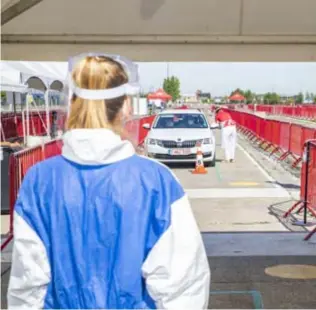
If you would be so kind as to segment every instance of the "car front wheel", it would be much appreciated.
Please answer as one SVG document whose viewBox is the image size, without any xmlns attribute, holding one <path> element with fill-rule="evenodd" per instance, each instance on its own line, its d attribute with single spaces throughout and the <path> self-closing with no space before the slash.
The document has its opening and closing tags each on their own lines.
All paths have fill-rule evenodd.
<svg viewBox="0 0 316 310">
<path fill-rule="evenodd" d="M 215 167 L 216 163 L 216 154 L 214 154 L 214 156 L 212 160 L 213 161 L 208 162 L 207 165 L 207 166 L 211 167 Z"/>
</svg>

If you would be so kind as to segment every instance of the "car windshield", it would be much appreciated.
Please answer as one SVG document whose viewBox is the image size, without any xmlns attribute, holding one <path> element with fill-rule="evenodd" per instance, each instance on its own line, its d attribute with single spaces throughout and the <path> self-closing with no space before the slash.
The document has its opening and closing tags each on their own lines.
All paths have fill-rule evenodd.
<svg viewBox="0 0 316 310">
<path fill-rule="evenodd" d="M 207 122 L 205 118 L 202 114 L 191 114 L 183 113 L 185 114 L 176 113 L 174 114 L 163 114 L 159 116 L 154 127 L 154 128 L 159 129 L 174 129 L 185 128 L 189 129 L 208 128 L 208 126 Z"/>
</svg>

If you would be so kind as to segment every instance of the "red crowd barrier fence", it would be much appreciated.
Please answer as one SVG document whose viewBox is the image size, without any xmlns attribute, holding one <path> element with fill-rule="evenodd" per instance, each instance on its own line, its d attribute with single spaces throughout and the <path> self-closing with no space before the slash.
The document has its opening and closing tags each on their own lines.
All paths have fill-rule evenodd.
<svg viewBox="0 0 316 310">
<path fill-rule="evenodd" d="M 309 213 L 312 217 L 316 218 L 316 140 L 307 140 L 304 145 L 304 149 L 303 162 L 301 170 L 300 200 L 293 205 L 284 215 L 284 218 L 288 217 L 294 210 L 298 209 L 298 213 L 304 210 L 304 217 L 302 222 L 298 222 L 303 226 L 307 226 L 309 225 L 307 217 Z M 308 233 L 304 240 L 309 240 L 316 232 L 316 226 L 313 230 Z"/>
<path fill-rule="evenodd" d="M 9 163 L 9 176 L 10 190 L 9 194 L 10 198 L 10 212 L 9 216 L 10 218 L 9 231 L 4 242 L 0 246 L 2 251 L 10 242 L 13 238 L 13 219 L 14 207 L 20 186 L 25 175 L 28 169 L 37 163 L 45 159 L 61 154 L 62 144 L 62 140 L 53 140 L 44 144 L 44 145 L 22 150 L 11 155 Z M 155 118 L 155 115 L 151 115 L 132 120 L 126 124 L 126 129 L 129 133 L 134 130 L 137 134 L 137 143 L 142 144 L 149 130 L 143 128 L 143 124 L 147 123 L 152 124 Z"/>
<path fill-rule="evenodd" d="M 314 105 L 302 105 L 298 106 L 276 105 L 268 105 L 260 104 L 256 105 L 251 104 L 247 105 L 246 104 L 247 109 L 254 111 L 256 109 L 257 112 L 265 112 L 269 114 L 282 115 L 292 117 L 316 120 L 316 106 Z"/>
<path fill-rule="evenodd" d="M 22 112 L 14 113 L 1 113 L 1 141 L 3 141 L 14 138 L 20 138 L 25 136 L 27 134 L 23 131 L 26 131 L 26 128 L 29 128 L 29 135 L 41 136 L 47 134 L 47 124 L 46 113 L 41 111 L 42 112 L 37 112 L 31 111 L 29 114 L 29 118 L 25 118 L 25 128 L 23 128 L 23 117 Z M 49 121 L 51 125 L 53 122 L 53 111 L 50 111 Z M 26 114 L 23 115 L 26 117 Z"/>
<path fill-rule="evenodd" d="M 37 163 L 47 158 L 60 154 L 61 148 L 61 140 L 53 140 L 42 146 L 38 146 L 20 151 L 12 154 L 10 157 L 9 166 L 9 178 L 10 190 L 9 194 L 10 208 L 10 215 L 9 231 L 6 239 L 1 245 L 1 250 L 5 248 L 8 243 L 13 239 L 13 217 L 14 207 L 18 193 L 20 187 L 23 179 L 28 169 Z"/>
<path fill-rule="evenodd" d="M 233 110 L 228 110 L 232 117 L 236 122 L 240 130 L 247 135 L 250 139 L 255 140 L 261 144 L 267 152 L 270 148 L 270 155 L 275 154 L 278 150 L 281 154 L 279 160 L 284 160 L 290 156 L 295 160 L 292 166 L 295 167 L 301 162 L 302 158 L 304 144 L 307 139 L 316 139 L 316 129 L 286 122 L 265 119 L 256 115 L 244 112 Z"/>
</svg>

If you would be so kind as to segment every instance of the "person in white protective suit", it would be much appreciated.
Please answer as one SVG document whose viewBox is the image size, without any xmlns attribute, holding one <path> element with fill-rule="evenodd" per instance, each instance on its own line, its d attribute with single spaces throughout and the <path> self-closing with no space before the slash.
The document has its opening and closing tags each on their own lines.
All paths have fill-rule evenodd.
<svg viewBox="0 0 316 310">
<path fill-rule="evenodd" d="M 219 124 L 222 131 L 221 137 L 222 141 L 222 148 L 224 148 L 225 156 L 225 161 L 228 162 L 234 162 L 235 158 L 235 152 L 237 140 L 237 136 L 236 123 L 228 112 L 219 107 L 215 111 L 215 121 Z"/>
<path fill-rule="evenodd" d="M 121 139 L 122 127 L 130 112 L 130 97 L 139 90 L 137 66 L 122 57 L 99 55 L 83 55 L 71 59 L 69 63 L 69 86 L 71 93 L 69 110 L 61 155 L 43 161 L 30 168 L 23 181 L 15 207 L 14 220 L 15 241 L 13 248 L 12 266 L 8 292 L 8 309 L 34 308 L 65 309 L 204 309 L 208 306 L 210 274 L 206 253 L 198 227 L 192 213 L 188 197 L 179 182 L 168 168 L 155 161 L 137 155 L 131 142 Z"/>
</svg>

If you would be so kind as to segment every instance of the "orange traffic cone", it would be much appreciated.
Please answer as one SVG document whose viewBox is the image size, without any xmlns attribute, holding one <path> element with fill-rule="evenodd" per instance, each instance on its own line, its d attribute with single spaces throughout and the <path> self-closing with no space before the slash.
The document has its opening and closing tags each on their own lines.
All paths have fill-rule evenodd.
<svg viewBox="0 0 316 310">
<path fill-rule="evenodd" d="M 203 154 L 201 150 L 201 144 L 198 144 L 197 147 L 196 165 L 195 169 L 191 172 L 194 174 L 207 174 L 207 171 L 204 166 L 203 158 Z"/>
</svg>

